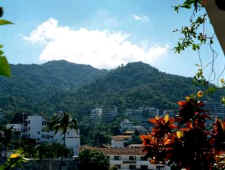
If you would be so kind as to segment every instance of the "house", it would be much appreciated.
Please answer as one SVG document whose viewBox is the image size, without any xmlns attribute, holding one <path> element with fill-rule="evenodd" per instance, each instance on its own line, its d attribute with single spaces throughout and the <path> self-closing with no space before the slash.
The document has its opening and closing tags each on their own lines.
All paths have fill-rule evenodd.
<svg viewBox="0 0 225 170">
<path fill-rule="evenodd" d="M 125 132 L 123 131 L 127 130 L 131 129 L 134 125 L 134 123 L 127 119 L 124 119 L 124 120 L 120 122 L 120 132 Z"/>
<path fill-rule="evenodd" d="M 127 135 L 120 135 L 116 136 L 112 136 L 111 143 L 111 147 L 114 148 L 121 148 L 125 147 L 125 143 L 129 141 L 132 137 L 133 136 Z"/>
<path fill-rule="evenodd" d="M 7 124 L 6 128 L 7 127 L 9 130 L 11 128 L 15 131 L 21 133 L 23 129 L 23 128 L 22 124 Z"/>
<path fill-rule="evenodd" d="M 142 134 L 146 133 L 147 131 L 148 130 L 144 127 L 140 125 L 134 125 L 134 123 L 127 119 L 123 119 L 125 120 L 121 121 L 120 126 L 120 132 L 124 133 L 124 132 L 128 131 L 132 131 L 134 132 L 136 131 Z"/>
<path fill-rule="evenodd" d="M 103 154 L 109 158 L 110 166 L 110 168 L 116 167 L 119 170 L 164 170 L 170 170 L 170 167 L 162 164 L 151 164 L 148 159 L 145 158 L 145 154 L 142 147 L 130 148 L 98 148 L 86 146 L 85 146 L 81 148 L 81 151 L 85 149 L 95 150 L 105 153 Z"/>
</svg>

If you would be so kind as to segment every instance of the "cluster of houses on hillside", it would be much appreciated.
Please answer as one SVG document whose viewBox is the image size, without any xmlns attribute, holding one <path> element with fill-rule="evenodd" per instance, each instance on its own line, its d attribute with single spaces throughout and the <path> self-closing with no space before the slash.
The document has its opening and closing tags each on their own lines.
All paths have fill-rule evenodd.
<svg viewBox="0 0 225 170">
<path fill-rule="evenodd" d="M 132 116 L 132 120 L 133 119 L 138 122 L 142 122 L 144 126 L 145 119 L 150 117 L 154 117 L 157 115 L 162 115 L 169 114 L 170 116 L 174 116 L 177 114 L 178 110 L 179 109 L 161 109 L 153 107 L 139 107 L 135 109 L 127 109 L 122 113 L 123 115 L 128 117 Z M 102 120 L 102 121 L 107 123 L 112 121 L 119 115 L 117 107 L 113 106 L 114 107 L 98 107 L 94 108 L 90 111 L 89 118 L 91 120 Z M 218 117 L 224 119 L 225 117 L 225 109 L 224 105 L 219 103 L 207 101 L 204 101 L 205 105 L 205 109 L 210 113 L 212 117 Z"/>
<path fill-rule="evenodd" d="M 169 109 L 165 110 L 161 110 L 157 108 L 153 107 L 139 107 L 136 109 L 127 109 L 122 113 L 123 115 L 127 117 L 132 116 L 132 118 L 138 122 L 143 122 L 147 118 L 152 116 L 153 117 L 157 115 L 159 115 L 167 113 L 174 114 L 175 110 Z M 93 121 L 100 120 L 107 123 L 113 121 L 118 115 L 122 115 L 118 112 L 118 108 L 114 106 L 112 107 L 97 107 L 92 109 L 89 114 L 89 120 Z"/>
<path fill-rule="evenodd" d="M 72 149 L 75 157 L 79 154 L 79 152 L 85 149 L 97 150 L 102 152 L 109 158 L 110 164 L 110 168 L 115 167 L 119 170 L 141 169 L 142 170 L 170 170 L 170 167 L 162 164 L 154 165 L 149 162 L 144 156 L 143 148 L 142 144 L 138 144 L 134 143 L 130 144 L 129 143 L 135 135 L 135 133 L 142 134 L 148 133 L 149 129 L 149 125 L 147 126 L 143 123 L 137 123 L 126 118 L 121 120 L 119 126 L 120 135 L 112 136 L 111 139 L 111 145 L 105 145 L 101 147 L 80 146 L 80 130 L 70 130 L 66 133 L 65 140 L 66 147 Z M 48 142 L 63 143 L 63 135 L 60 131 L 56 133 L 52 131 L 46 131 L 47 121 L 43 116 L 39 115 L 31 115 L 23 114 L 21 115 L 16 115 L 12 121 L 7 125 L 8 128 L 12 128 L 22 136 L 29 138 L 34 139 L 39 142 Z M 175 110 L 162 110 L 152 107 L 140 107 L 136 109 L 127 109 L 124 114 L 128 117 L 133 117 L 133 115 L 142 115 L 146 113 L 148 117 L 153 117 L 159 115 L 163 115 L 168 114 L 174 116 Z M 112 122 L 117 115 L 118 117 L 118 109 L 114 107 L 106 109 L 106 108 L 97 107 L 97 108 L 92 109 L 89 115 L 89 119 L 94 120 L 98 119 L 107 122 Z M 223 105 L 206 103 L 206 109 L 211 110 L 212 115 L 216 117 L 224 118 L 225 114 L 225 108 Z M 141 114 L 134 114 L 139 113 Z"/>
</svg>

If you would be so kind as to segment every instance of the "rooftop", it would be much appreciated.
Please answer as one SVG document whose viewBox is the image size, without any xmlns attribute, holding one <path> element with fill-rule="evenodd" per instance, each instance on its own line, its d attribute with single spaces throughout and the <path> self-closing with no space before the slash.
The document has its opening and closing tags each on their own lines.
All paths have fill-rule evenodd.
<svg viewBox="0 0 225 170">
<path fill-rule="evenodd" d="M 128 135 L 120 135 L 116 136 L 112 136 L 112 140 L 117 141 L 121 141 L 130 139 L 132 136 Z"/>
<path fill-rule="evenodd" d="M 143 152 L 143 147 L 133 148 L 100 148 L 88 146 L 82 146 L 80 149 L 80 151 L 82 151 L 86 149 L 98 151 L 102 152 L 106 155 L 143 155 L 143 157 L 146 153 Z"/>
</svg>

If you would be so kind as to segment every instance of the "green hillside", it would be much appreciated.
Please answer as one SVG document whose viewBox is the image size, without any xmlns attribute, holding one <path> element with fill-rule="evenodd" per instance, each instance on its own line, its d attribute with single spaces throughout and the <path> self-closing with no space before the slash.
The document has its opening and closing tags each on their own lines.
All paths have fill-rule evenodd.
<svg viewBox="0 0 225 170">
<path fill-rule="evenodd" d="M 41 103 L 52 104 L 56 104 L 50 99 L 62 93 L 73 91 L 91 82 L 96 79 L 105 75 L 108 72 L 104 70 L 99 70 L 87 65 L 74 64 L 62 60 L 60 61 L 56 61 L 50 62 L 40 65 L 33 64 L 31 65 L 11 65 L 12 73 L 12 77 L 8 78 L 0 77 L 0 107 L 4 110 L 19 112 L 22 111 L 32 112 L 35 113 L 43 111 Z M 50 107 L 48 111 L 54 111 Z"/>
<path fill-rule="evenodd" d="M 62 106 L 68 104 L 72 107 L 74 106 L 75 112 L 86 108 L 90 108 L 96 106 L 107 106 L 114 105 L 118 107 L 122 110 L 126 108 L 136 108 L 140 106 L 152 106 L 163 109 L 174 108 L 176 107 L 176 102 L 181 99 L 185 96 L 197 91 L 199 89 L 193 85 L 191 78 L 185 78 L 180 76 L 172 75 L 161 72 L 147 64 L 138 62 L 134 63 L 131 63 L 125 66 L 120 67 L 114 70 L 112 70 L 105 76 L 95 81 L 88 85 L 84 86 L 76 91 L 64 94 L 57 102 Z"/>
<path fill-rule="evenodd" d="M 39 113 L 41 112 L 48 115 L 60 110 L 71 112 L 80 119 L 85 117 L 93 107 L 100 106 L 117 106 L 121 112 L 128 108 L 136 108 L 142 106 L 151 106 L 163 109 L 175 108 L 177 101 L 192 93 L 196 92 L 198 88 L 192 84 L 192 79 L 164 73 L 149 65 L 141 62 L 130 63 L 125 66 L 121 66 L 116 69 L 108 71 L 96 69 L 90 66 L 86 65 L 73 64 L 65 61 L 55 61 L 40 65 L 12 65 L 12 78 L 0 78 L 0 106 L 5 112 L 10 113 L 20 112 Z"/>
</svg>

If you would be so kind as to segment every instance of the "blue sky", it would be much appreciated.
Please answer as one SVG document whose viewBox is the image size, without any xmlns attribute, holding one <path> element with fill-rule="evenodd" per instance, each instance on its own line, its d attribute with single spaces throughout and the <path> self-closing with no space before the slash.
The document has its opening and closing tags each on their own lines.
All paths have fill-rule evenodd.
<svg viewBox="0 0 225 170">
<path fill-rule="evenodd" d="M 162 71 L 185 76 L 193 76 L 197 69 L 195 65 L 199 63 L 198 55 L 190 50 L 188 50 L 179 55 L 175 54 L 172 49 L 180 36 L 180 34 L 171 31 L 187 23 L 192 11 L 183 11 L 177 15 L 173 10 L 176 1 L 172 0 L 161 0 L 157 1 L 153 0 L 68 0 L 64 1 L 60 0 L 39 0 L 35 1 L 27 0 L 6 0 L 1 2 L 1 6 L 3 6 L 5 10 L 4 18 L 16 23 L 13 25 L 1 27 L 0 34 L 0 43 L 4 45 L 5 52 L 10 63 L 16 64 L 20 63 L 27 64 L 34 63 L 38 64 L 53 60 L 65 59 L 72 62 L 91 65 L 98 68 L 114 68 L 119 65 L 135 61 L 142 61 L 150 64 Z M 224 56 L 218 43 L 216 40 L 215 47 L 218 54 L 218 63 L 217 68 L 221 69 L 223 65 Z M 208 48 L 201 50 L 201 55 L 207 63 L 210 57 Z"/>
</svg>

